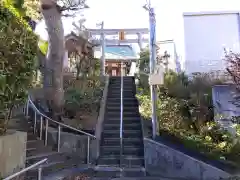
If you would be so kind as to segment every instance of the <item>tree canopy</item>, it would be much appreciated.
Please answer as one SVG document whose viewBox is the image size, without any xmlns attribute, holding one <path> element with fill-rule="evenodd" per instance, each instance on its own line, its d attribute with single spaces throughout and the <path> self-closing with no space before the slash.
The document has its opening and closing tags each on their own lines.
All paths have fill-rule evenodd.
<svg viewBox="0 0 240 180">
<path fill-rule="evenodd" d="M 39 0 L 6 0 L 10 3 L 14 5 L 12 6 L 17 9 L 22 16 L 27 16 L 31 17 L 31 19 L 35 20 L 40 19 L 41 15 L 39 11 Z"/>
</svg>

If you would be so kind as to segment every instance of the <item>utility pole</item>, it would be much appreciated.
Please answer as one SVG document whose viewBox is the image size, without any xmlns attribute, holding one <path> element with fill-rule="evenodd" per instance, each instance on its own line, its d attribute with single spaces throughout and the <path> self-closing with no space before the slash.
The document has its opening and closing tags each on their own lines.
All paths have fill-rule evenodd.
<svg viewBox="0 0 240 180">
<path fill-rule="evenodd" d="M 149 33 L 150 37 L 149 44 L 150 60 L 149 62 L 150 74 L 153 74 L 154 72 L 156 61 L 156 52 L 157 54 L 156 45 L 156 22 L 154 8 L 152 8 L 150 3 L 142 7 L 149 12 Z M 152 135 L 154 140 L 157 134 L 158 127 L 156 111 L 157 107 L 157 96 L 156 85 L 150 85 L 151 100 L 152 114 Z"/>
</svg>

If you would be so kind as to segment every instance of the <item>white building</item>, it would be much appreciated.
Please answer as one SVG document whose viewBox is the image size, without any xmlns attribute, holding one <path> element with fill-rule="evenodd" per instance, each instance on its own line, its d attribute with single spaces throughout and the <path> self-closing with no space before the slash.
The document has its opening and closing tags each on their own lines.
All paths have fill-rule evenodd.
<svg viewBox="0 0 240 180">
<path fill-rule="evenodd" d="M 174 41 L 175 40 L 167 40 L 163 41 L 159 41 L 158 40 L 157 45 L 159 48 L 158 52 L 158 56 L 163 56 L 165 52 L 169 55 L 168 60 L 168 69 L 170 69 L 176 72 L 182 71 L 181 70 L 181 65 L 179 61 L 176 49 L 176 45 Z"/>
<path fill-rule="evenodd" d="M 184 39 L 185 57 L 182 61 L 182 66 L 184 71 L 188 74 L 195 72 L 202 72 L 217 71 L 219 70 L 224 71 L 226 67 L 225 61 L 223 60 L 224 54 L 224 47 L 239 52 L 240 42 L 240 26 L 239 21 L 240 19 L 239 12 L 201 12 L 199 13 L 183 13 L 184 27 Z"/>
</svg>

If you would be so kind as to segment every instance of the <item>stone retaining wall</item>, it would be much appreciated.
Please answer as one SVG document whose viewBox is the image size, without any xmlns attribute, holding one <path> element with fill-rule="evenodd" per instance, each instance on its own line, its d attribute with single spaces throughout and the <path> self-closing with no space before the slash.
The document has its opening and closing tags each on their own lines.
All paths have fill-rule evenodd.
<svg viewBox="0 0 240 180">
<path fill-rule="evenodd" d="M 100 108 L 99 114 L 95 130 L 96 142 L 96 147 L 93 152 L 95 157 L 97 158 L 99 156 L 100 142 L 102 130 L 102 127 L 104 119 L 106 106 L 107 100 L 108 91 L 109 81 L 109 76 L 105 76 L 101 78 L 104 78 L 105 84 L 105 85 L 102 98 Z"/>
<path fill-rule="evenodd" d="M 85 135 L 78 135 L 71 133 L 65 132 L 61 132 L 60 141 L 60 152 L 63 152 L 71 154 L 71 156 L 75 156 L 85 161 L 86 163 L 87 157 L 87 136 Z M 58 130 L 53 128 L 49 128 L 48 131 L 48 144 L 50 144 L 57 148 L 58 140 Z M 96 144 L 94 139 L 92 138 L 91 137 L 90 143 L 90 162 L 93 162 L 95 159 L 94 155 L 91 152 L 92 152 L 91 149 L 94 149 Z"/>
<path fill-rule="evenodd" d="M 17 172 L 24 168 L 25 168 L 26 154 L 26 150 L 27 134 L 26 132 L 12 131 L 9 130 L 6 135 L 0 136 L 0 180 L 1 178 L 1 177 L 5 177 Z"/>
<path fill-rule="evenodd" d="M 226 178 L 230 176 L 230 174 L 222 170 L 205 163 L 201 161 L 195 159 L 183 153 L 173 149 L 165 145 L 147 138 L 144 139 L 145 153 L 145 161 L 146 171 L 152 175 L 160 175 L 166 177 L 180 178 L 192 180 L 219 180 L 219 178 Z"/>
</svg>

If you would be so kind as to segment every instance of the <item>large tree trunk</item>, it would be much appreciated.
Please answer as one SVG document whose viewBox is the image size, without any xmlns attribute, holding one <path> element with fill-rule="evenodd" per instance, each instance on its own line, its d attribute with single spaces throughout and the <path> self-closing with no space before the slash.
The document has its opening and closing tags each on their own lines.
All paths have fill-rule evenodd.
<svg viewBox="0 0 240 180">
<path fill-rule="evenodd" d="M 45 66 L 44 71 L 44 86 L 45 96 L 47 103 L 49 107 L 52 112 L 52 115 L 54 119 L 58 120 L 59 115 L 61 116 L 63 109 L 64 100 L 63 79 L 63 69 L 64 51 L 65 47 L 64 38 L 64 33 L 63 26 L 61 18 L 61 13 L 57 5 L 54 1 L 45 0 L 41 0 L 41 4 L 42 12 L 45 22 L 47 28 L 48 36 L 48 50 L 46 58 Z"/>
</svg>

